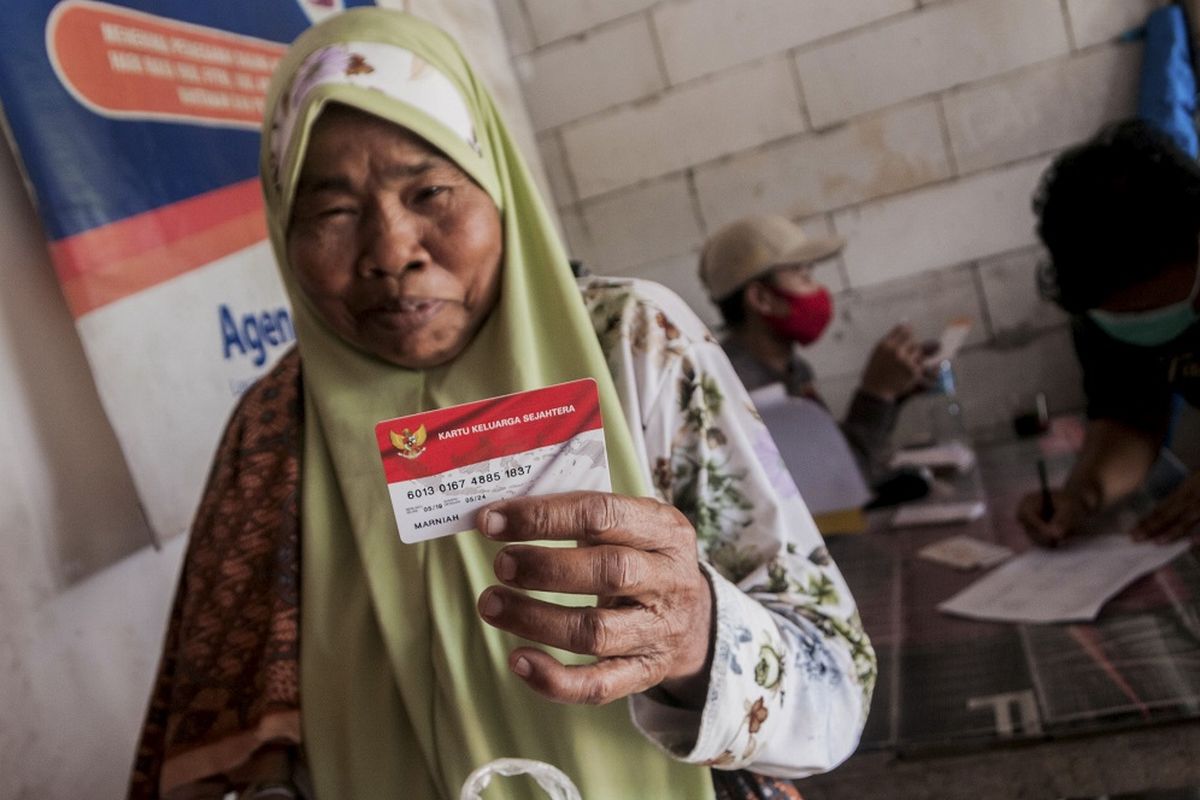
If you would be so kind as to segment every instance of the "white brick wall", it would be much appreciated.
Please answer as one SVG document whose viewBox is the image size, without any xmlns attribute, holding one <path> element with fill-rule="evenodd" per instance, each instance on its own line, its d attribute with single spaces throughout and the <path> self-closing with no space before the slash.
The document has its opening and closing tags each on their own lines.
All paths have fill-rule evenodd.
<svg viewBox="0 0 1200 800">
<path fill-rule="evenodd" d="M 800 52 L 795 58 L 814 126 L 820 126 L 915 97 L 990 76 L 1023 65 L 1066 53 L 1069 48 L 1060 4 L 1051 0 L 973 0 L 941 4 Z"/>
<path fill-rule="evenodd" d="M 816 232 L 837 231 L 849 239 L 844 255 L 818 266 L 817 276 L 836 293 L 839 314 L 828 335 L 810 351 L 822 391 L 834 408 L 848 400 L 874 341 L 902 317 L 932 337 L 949 317 L 965 313 L 977 319 L 960 375 L 972 425 L 1003 419 L 1043 382 L 1060 409 L 1079 406 L 1080 397 L 1063 314 L 1035 295 L 1034 270 L 1039 256 L 1029 198 L 1052 155 L 1134 110 L 1142 45 L 1114 41 L 1166 0 L 495 0 L 501 9 L 570 251 L 596 271 L 654 278 L 678 291 L 710 325 L 719 321 L 696 278 L 696 252 L 714 229 L 746 213 L 784 213 Z"/>
<path fill-rule="evenodd" d="M 573 180 L 570 175 L 565 156 L 561 143 L 559 131 L 551 131 L 537 137 L 538 150 L 549 184 L 553 198 L 546 198 L 548 203 L 552 203 L 553 199 L 558 198 L 565 203 L 575 199 Z"/>
<path fill-rule="evenodd" d="M 519 55 L 527 52 L 535 46 L 532 30 L 526 13 L 520 0 L 495 0 L 495 5 L 506 37 L 509 50 L 511 55 Z"/>
<path fill-rule="evenodd" d="M 1075 46 L 1082 48 L 1109 41 L 1142 25 L 1147 14 L 1154 9 L 1165 4 L 1167 0 L 1066 0 Z"/>
<path fill-rule="evenodd" d="M 655 92 L 665 86 L 654 51 L 648 19 L 637 15 L 597 29 L 580 37 L 559 42 L 516 60 L 517 72 L 522 81 L 529 112 L 535 127 L 541 131 L 627 101 L 639 99 Z"/>
<path fill-rule="evenodd" d="M 926 101 L 861 118 L 826 132 L 802 136 L 696 169 L 696 180 L 704 221 L 714 228 L 748 213 L 782 213 L 800 217 L 900 192 L 951 176 L 951 169 L 944 145 L 936 102 Z"/>
<path fill-rule="evenodd" d="M 1076 57 L 1043 63 L 1002 78 L 949 93 L 945 101 L 945 113 L 952 147 L 959 171 L 971 172 L 1035 155 L 1056 151 L 1090 136 L 1105 123 L 1126 115 L 1136 104 L 1141 49 L 1130 45 L 1093 49 Z"/>
<path fill-rule="evenodd" d="M 499 0 L 499 2 L 521 2 L 529 17 L 533 36 L 538 44 L 543 45 L 564 37 L 582 33 L 598 25 L 644 9 L 655 4 L 655 0 Z"/>
<path fill-rule="evenodd" d="M 763 144 L 803 129 L 800 105 L 788 63 L 782 56 L 748 67 L 744 67 L 668 91 L 651 100 L 563 127 L 564 141 L 581 197 L 589 197 L 685 168 L 690 165 Z"/>
<path fill-rule="evenodd" d="M 576 207 L 559 209 L 559 218 L 567 252 L 570 258 L 579 260 L 591 270 L 595 271 L 598 260 L 595 254 L 595 249 L 592 243 L 592 239 L 582 215 Z"/>
<path fill-rule="evenodd" d="M 851 286 L 868 286 L 921 274 L 927 271 L 1036 243 L 1030 198 L 1049 160 L 1037 159 L 838 212 L 833 218 L 837 231 L 849 241 L 843 255 Z"/>
<path fill-rule="evenodd" d="M 607 195 L 581 204 L 580 208 L 592 242 L 593 271 L 615 274 L 638 274 L 637 266 L 695 249 L 704 237 L 684 177 L 676 176 Z"/>
<path fill-rule="evenodd" d="M 1047 255 L 1040 245 L 982 260 L 978 263 L 981 288 L 993 334 L 999 339 L 1006 341 L 1017 341 L 1035 332 L 1065 324 L 1068 318 L 1061 310 L 1041 297 L 1037 289 L 1036 273 L 1039 264 Z"/>
<path fill-rule="evenodd" d="M 662 46 L 663 56 L 671 82 L 677 83 L 830 36 L 915 7 L 915 0 L 754 0 L 750 2 L 734 0 L 694 0 L 662 4 L 654 12 L 654 20 Z"/>
</svg>

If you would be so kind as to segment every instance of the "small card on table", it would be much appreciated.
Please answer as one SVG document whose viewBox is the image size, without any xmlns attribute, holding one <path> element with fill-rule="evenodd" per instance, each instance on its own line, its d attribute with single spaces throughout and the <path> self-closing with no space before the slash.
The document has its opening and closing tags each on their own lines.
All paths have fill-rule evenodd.
<svg viewBox="0 0 1200 800">
<path fill-rule="evenodd" d="M 1013 550 L 1003 545 L 987 542 L 965 535 L 958 535 L 947 538 L 926 546 L 917 552 L 920 557 L 963 570 L 992 567 L 1013 555 Z"/>
<path fill-rule="evenodd" d="M 491 502 L 521 495 L 539 495 L 578 490 L 612 491 L 596 382 L 587 378 L 560 384 L 382 421 L 376 425 L 376 436 L 400 537 L 406 543 L 414 543 L 474 529 L 474 513 Z"/>
</svg>

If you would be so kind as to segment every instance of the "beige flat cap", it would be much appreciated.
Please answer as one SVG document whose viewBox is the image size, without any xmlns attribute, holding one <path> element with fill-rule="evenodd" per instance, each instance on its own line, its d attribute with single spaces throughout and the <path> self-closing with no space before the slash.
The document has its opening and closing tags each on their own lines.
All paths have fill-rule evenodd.
<svg viewBox="0 0 1200 800">
<path fill-rule="evenodd" d="M 809 238 L 800 227 L 782 216 L 764 215 L 744 218 L 729 224 L 714 233 L 706 242 L 700 258 L 700 276 L 713 302 L 721 301 L 749 282 L 782 265 L 801 263 L 815 263 L 835 255 L 844 247 L 845 241 L 842 237 Z"/>
</svg>

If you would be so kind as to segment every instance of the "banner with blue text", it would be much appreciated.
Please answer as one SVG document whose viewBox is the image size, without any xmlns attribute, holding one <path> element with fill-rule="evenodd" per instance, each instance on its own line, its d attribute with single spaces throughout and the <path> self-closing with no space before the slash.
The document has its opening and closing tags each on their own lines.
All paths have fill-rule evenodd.
<svg viewBox="0 0 1200 800">
<path fill-rule="evenodd" d="M 58 279 L 82 340 L 103 405 L 120 442 L 152 530 L 160 541 L 187 529 L 220 432 L 236 400 L 295 340 L 290 311 L 273 262 L 256 171 L 266 85 L 287 44 L 308 26 L 347 7 L 373 4 L 368 0 L 22 0 L 20 11 L 6 13 L 6 47 L 0 50 L 0 107 L 44 228 Z"/>
</svg>

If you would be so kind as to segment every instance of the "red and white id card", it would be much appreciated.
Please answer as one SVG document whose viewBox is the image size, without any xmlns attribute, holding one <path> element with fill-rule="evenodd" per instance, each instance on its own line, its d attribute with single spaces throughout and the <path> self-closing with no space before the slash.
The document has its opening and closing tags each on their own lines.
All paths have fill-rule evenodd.
<svg viewBox="0 0 1200 800">
<path fill-rule="evenodd" d="M 474 529 L 474 512 L 490 502 L 521 495 L 539 495 L 578 490 L 612 491 L 596 382 L 589 378 L 378 422 L 376 436 L 400 537 L 406 543 L 414 543 Z"/>
</svg>

